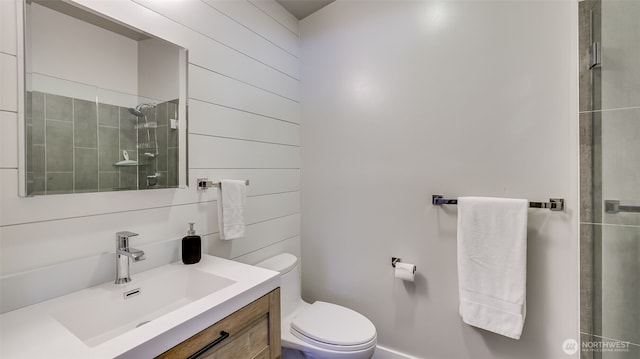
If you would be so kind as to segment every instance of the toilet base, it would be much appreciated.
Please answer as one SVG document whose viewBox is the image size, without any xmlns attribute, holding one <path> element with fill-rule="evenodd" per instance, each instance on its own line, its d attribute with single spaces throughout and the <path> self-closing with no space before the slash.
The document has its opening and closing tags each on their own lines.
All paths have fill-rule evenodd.
<svg viewBox="0 0 640 359">
<path fill-rule="evenodd" d="M 307 359 L 307 357 L 301 351 L 283 347 L 281 349 L 281 358 L 284 359 Z"/>
<path fill-rule="evenodd" d="M 370 350 L 353 353 L 345 354 L 347 353 L 310 353 L 306 353 L 295 349 L 283 347 L 281 349 L 281 359 L 340 359 L 344 358 L 353 359 L 371 359 L 375 350 Z"/>
</svg>

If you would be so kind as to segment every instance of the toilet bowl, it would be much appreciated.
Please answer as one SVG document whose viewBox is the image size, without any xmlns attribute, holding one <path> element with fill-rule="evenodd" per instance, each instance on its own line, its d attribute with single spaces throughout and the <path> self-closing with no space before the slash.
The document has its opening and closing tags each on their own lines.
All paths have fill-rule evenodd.
<svg viewBox="0 0 640 359">
<path fill-rule="evenodd" d="M 256 264 L 257 266 L 280 272 L 281 276 L 281 326 L 282 358 L 363 359 L 370 359 L 373 355 L 377 341 L 376 329 L 372 322 L 360 313 L 345 307 L 327 302 L 317 301 L 312 304 L 302 301 L 300 291 L 300 270 L 296 256 L 288 253 L 283 253 Z"/>
</svg>

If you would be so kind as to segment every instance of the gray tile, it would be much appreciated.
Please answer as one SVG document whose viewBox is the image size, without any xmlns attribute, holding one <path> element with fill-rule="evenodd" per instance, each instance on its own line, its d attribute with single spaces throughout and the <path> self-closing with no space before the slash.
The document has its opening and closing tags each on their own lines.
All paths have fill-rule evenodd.
<svg viewBox="0 0 640 359">
<path fill-rule="evenodd" d="M 33 144 L 45 145 L 45 127 L 44 104 L 44 94 L 40 92 L 33 92 L 32 95 L 31 108 L 32 112 L 31 117 L 31 122 L 33 131 L 31 135 Z"/>
<path fill-rule="evenodd" d="M 26 161 L 25 168 L 25 172 L 32 172 L 33 168 L 32 163 L 33 159 L 32 151 L 33 153 L 32 130 L 32 125 L 25 125 L 25 163 Z"/>
<path fill-rule="evenodd" d="M 155 152 L 147 149 L 140 149 L 138 150 L 137 151 L 139 160 L 138 160 L 141 165 L 146 169 L 147 168 L 157 168 L 157 156 L 153 153 Z M 145 153 L 148 153 L 152 155 L 152 156 L 145 155 Z"/>
<path fill-rule="evenodd" d="M 54 194 L 58 194 L 73 193 L 73 172 L 57 172 L 55 173 L 48 173 L 46 183 L 46 195 Z"/>
<path fill-rule="evenodd" d="M 26 190 L 28 196 L 45 195 L 45 179 L 44 175 L 37 176 L 31 172 L 26 172 L 27 180 L 27 186 Z"/>
<path fill-rule="evenodd" d="M 115 171 L 116 172 L 99 172 L 99 191 L 104 192 L 117 190 L 119 187 L 119 172 Z"/>
<path fill-rule="evenodd" d="M 638 151 L 638 138 L 640 138 L 640 108 L 600 112 L 601 120 L 601 171 L 595 173 L 602 173 L 601 184 L 603 200 L 620 200 L 621 204 L 640 206 L 640 172 L 637 167 L 640 162 L 640 151 Z M 612 224 L 635 225 L 640 227 L 640 216 L 632 213 L 620 213 L 618 214 L 605 214 L 603 219 L 605 223 Z"/>
<path fill-rule="evenodd" d="M 32 102 L 33 100 L 32 91 L 27 91 L 25 96 L 25 125 L 30 125 L 32 124 L 33 112 L 33 107 Z"/>
<path fill-rule="evenodd" d="M 34 181 L 33 190 L 30 195 L 44 195 L 46 194 L 45 187 L 46 180 L 45 176 L 38 176 L 34 175 Z"/>
<path fill-rule="evenodd" d="M 591 70 L 591 86 L 590 90 L 591 92 L 589 95 L 591 99 L 591 108 L 594 110 L 598 110 L 602 109 L 603 104 L 602 103 L 602 68 L 595 68 Z"/>
<path fill-rule="evenodd" d="M 167 171 L 167 150 L 165 149 L 161 151 L 160 151 L 158 155 L 156 157 L 154 161 L 154 168 L 159 171 Z"/>
<path fill-rule="evenodd" d="M 167 144 L 168 140 L 167 131 L 167 126 L 163 126 L 156 129 L 156 133 L 158 140 L 158 164 L 157 169 L 160 171 L 167 171 Z"/>
<path fill-rule="evenodd" d="M 34 173 L 34 176 L 44 179 L 45 173 L 45 165 L 46 161 L 45 160 L 46 156 L 45 151 L 45 147 L 40 145 L 36 145 L 31 147 L 31 169 L 30 171 Z"/>
<path fill-rule="evenodd" d="M 168 123 L 168 107 L 167 109 L 168 104 L 165 102 L 157 105 L 156 110 L 156 117 L 155 121 L 156 121 L 158 126 L 166 126 Z"/>
<path fill-rule="evenodd" d="M 640 28 L 638 19 L 640 18 L 640 2 L 636 1 L 601 1 L 600 6 L 601 16 L 594 17 L 601 20 L 599 27 L 601 31 L 599 35 L 602 46 L 603 59 L 601 69 L 602 83 L 602 105 L 598 109 L 611 109 L 640 106 L 640 88 L 638 84 L 640 80 L 640 63 L 638 59 L 640 55 Z"/>
<path fill-rule="evenodd" d="M 594 221 L 593 214 L 593 135 L 592 113 L 583 113 L 579 115 L 580 149 L 580 219 L 582 223 L 586 222 L 591 223 Z"/>
<path fill-rule="evenodd" d="M 168 173 L 164 171 L 159 171 L 158 186 L 160 188 L 165 188 L 169 187 L 168 185 L 168 181 L 170 180 L 168 176 Z"/>
<path fill-rule="evenodd" d="M 45 94 L 45 119 L 49 120 L 68 121 L 72 121 L 72 109 L 73 107 L 72 102 L 72 98 L 49 94 Z"/>
<path fill-rule="evenodd" d="M 148 108 L 144 114 L 146 118 L 146 121 L 156 123 L 157 125 L 158 115 L 158 109 L 156 105 L 155 107 Z M 140 118 L 143 120 L 144 120 L 144 118 Z"/>
<path fill-rule="evenodd" d="M 119 125 L 119 119 L 120 111 L 118 106 L 108 104 L 100 103 L 98 105 L 98 123 L 103 126 L 118 127 Z"/>
<path fill-rule="evenodd" d="M 74 144 L 76 147 L 97 148 L 98 145 L 97 140 L 97 111 L 95 102 L 74 99 Z"/>
<path fill-rule="evenodd" d="M 178 183 L 179 177 L 178 178 L 179 164 L 179 152 L 177 148 L 169 148 L 168 151 L 167 186 L 173 188 L 178 187 Z"/>
<path fill-rule="evenodd" d="M 640 300 L 640 284 L 638 280 L 640 276 L 640 227 L 616 226 L 608 225 L 602 227 L 601 251 L 595 253 L 601 257 L 601 281 L 596 281 L 595 291 L 599 291 L 602 298 L 602 328 L 599 334 L 605 337 L 618 339 L 635 343 L 640 343 Z"/>
<path fill-rule="evenodd" d="M 594 223 L 602 223 L 603 202 L 602 199 L 603 195 L 602 188 L 602 170 L 603 166 L 602 155 L 602 114 L 599 112 L 592 112 L 592 141 L 593 145 L 592 152 L 592 164 L 593 168 L 592 185 L 593 192 L 592 195 L 593 201 L 591 217 Z"/>
<path fill-rule="evenodd" d="M 167 188 L 167 180 L 168 180 L 166 171 L 158 171 L 157 174 L 157 181 L 156 188 Z"/>
<path fill-rule="evenodd" d="M 593 333 L 593 292 L 594 288 L 593 267 L 593 245 L 594 225 L 590 224 L 581 224 L 580 229 L 580 316 L 580 332 Z"/>
<path fill-rule="evenodd" d="M 143 172 L 149 170 L 153 170 L 157 168 L 157 156 L 151 157 L 144 155 L 145 151 L 147 154 L 149 150 L 144 150 L 140 149 L 142 150 L 138 150 L 139 162 L 141 166 L 141 167 L 140 171 Z"/>
<path fill-rule="evenodd" d="M 94 192 L 98 191 L 98 149 L 75 148 L 75 192 Z"/>
<path fill-rule="evenodd" d="M 179 132 L 177 129 L 173 129 L 169 128 L 168 131 L 168 138 L 167 145 L 169 148 L 174 147 L 179 147 Z"/>
<path fill-rule="evenodd" d="M 122 167 L 119 169 L 120 173 L 120 185 L 119 190 L 134 190 L 138 188 L 138 167 Z"/>
<path fill-rule="evenodd" d="M 119 134 L 120 138 L 120 149 L 136 149 L 137 137 L 137 131 L 135 128 L 137 122 L 136 117 L 130 114 L 126 108 L 120 108 L 120 130 Z"/>
<path fill-rule="evenodd" d="M 589 48 L 591 41 L 591 18 L 590 13 L 593 5 L 590 0 L 578 2 L 579 14 L 578 30 L 579 34 L 579 107 L 580 111 L 586 111 L 591 110 L 591 74 L 588 67 L 589 61 Z"/>
<path fill-rule="evenodd" d="M 26 184 L 26 195 L 29 196 L 33 195 L 34 187 L 34 176 L 32 172 L 26 171 L 25 170 Z"/>
<path fill-rule="evenodd" d="M 100 144 L 98 153 L 99 157 L 99 170 L 104 172 L 117 171 L 113 165 L 120 160 L 121 157 L 119 147 L 119 131 L 117 128 L 105 127 L 98 127 L 99 144 Z"/>
<path fill-rule="evenodd" d="M 73 171 L 73 127 L 71 122 L 57 121 L 46 120 L 46 170 L 56 172 L 69 172 Z"/>
<path fill-rule="evenodd" d="M 140 189 L 149 189 L 166 188 L 166 182 L 163 173 L 158 171 L 154 171 L 153 169 L 150 169 L 146 171 L 141 171 L 139 177 Z M 155 176 L 155 179 L 150 177 L 147 176 Z"/>
<path fill-rule="evenodd" d="M 146 179 L 147 173 L 142 168 L 138 173 L 138 189 L 141 190 L 151 189 L 154 187 L 149 187 Z"/>
<path fill-rule="evenodd" d="M 178 117 L 178 105 L 179 101 L 178 99 L 167 102 L 167 107 L 168 119 L 177 119 Z"/>
</svg>

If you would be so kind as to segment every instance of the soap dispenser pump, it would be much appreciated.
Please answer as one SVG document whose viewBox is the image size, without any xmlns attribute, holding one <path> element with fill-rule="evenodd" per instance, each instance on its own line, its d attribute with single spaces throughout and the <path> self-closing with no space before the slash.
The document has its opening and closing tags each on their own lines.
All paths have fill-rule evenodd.
<svg viewBox="0 0 640 359">
<path fill-rule="evenodd" d="M 196 234 L 194 228 L 194 223 L 189 223 L 190 227 L 186 236 L 182 240 L 182 260 L 184 264 L 194 264 L 199 262 L 201 258 L 201 237 Z"/>
</svg>

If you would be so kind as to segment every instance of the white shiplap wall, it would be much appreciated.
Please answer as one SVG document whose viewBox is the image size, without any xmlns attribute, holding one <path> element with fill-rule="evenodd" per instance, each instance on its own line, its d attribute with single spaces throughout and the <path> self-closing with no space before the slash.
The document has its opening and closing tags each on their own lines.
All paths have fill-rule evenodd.
<svg viewBox="0 0 640 359">
<path fill-rule="evenodd" d="M 2 312 L 68 291 L 78 289 L 110 279 L 113 267 L 114 232 L 127 229 L 141 235 L 133 239 L 134 246 L 147 251 L 149 259 L 132 270 L 143 270 L 178 258 L 179 239 L 186 233 L 187 222 L 195 221 L 198 232 L 203 235 L 204 252 L 251 263 L 283 251 L 299 254 L 300 248 L 299 47 L 296 19 L 273 1 L 236 1 L 190 0 L 180 1 L 120 0 L 103 2 L 76 0 L 79 5 L 101 13 L 189 49 L 189 188 L 134 192 L 78 194 L 23 198 L 18 196 L 18 150 L 20 131 L 18 121 L 20 106 L 18 65 L 21 61 L 21 1 L 2 0 L 0 4 L 1 43 L 0 54 L 1 78 L 0 115 L 0 278 L 2 286 Z M 250 179 L 246 211 L 247 235 L 242 240 L 218 241 L 218 232 L 215 191 L 199 192 L 194 188 L 198 177 Z M 9 296 L 9 292 L 28 293 Z"/>
</svg>

